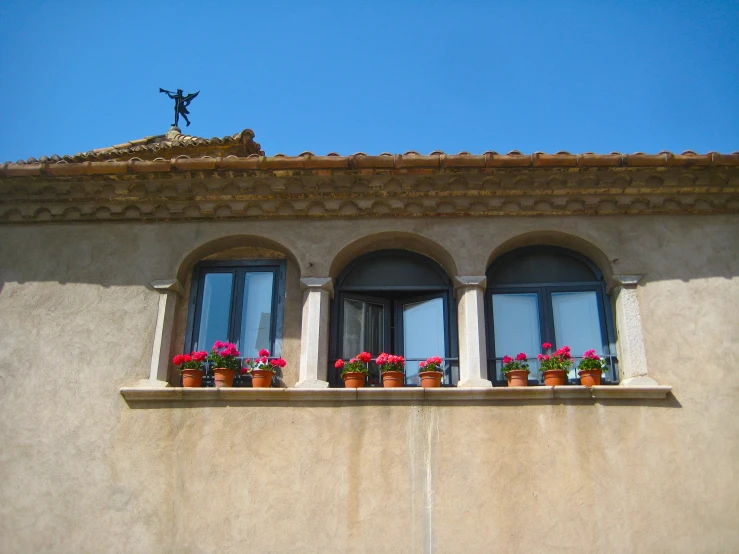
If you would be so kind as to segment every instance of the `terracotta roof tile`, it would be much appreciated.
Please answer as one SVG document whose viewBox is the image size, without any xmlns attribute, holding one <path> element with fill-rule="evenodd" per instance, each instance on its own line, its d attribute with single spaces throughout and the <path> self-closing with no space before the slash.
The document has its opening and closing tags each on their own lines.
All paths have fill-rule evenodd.
<svg viewBox="0 0 739 554">
<path fill-rule="evenodd" d="M 701 154 L 691 151 L 676 154 L 669 152 L 624 154 L 616 152 L 605 154 L 586 153 L 576 154 L 562 151 L 551 154 L 540 152 L 526 155 L 516 150 L 503 154 L 493 151 L 477 155 L 464 151 L 457 154 L 448 154 L 437 150 L 426 155 L 415 151 L 409 151 L 403 154 L 382 153 L 378 155 L 369 155 L 363 152 L 345 156 L 332 152 L 326 155 L 318 155 L 307 151 L 293 157 L 282 154 L 266 157 L 258 144 L 253 141 L 254 133 L 248 129 L 231 136 L 207 139 L 181 134 L 178 129 L 171 129 L 167 134 L 152 136 L 71 156 L 44 156 L 14 163 L 8 162 L 0 166 L 0 177 L 66 177 L 103 175 L 161 173 L 184 171 L 248 171 L 297 170 L 317 171 L 346 170 L 374 171 L 397 170 L 403 172 L 430 172 L 447 169 L 523 168 L 656 167 L 739 166 L 739 152 L 724 154 L 712 152 Z"/>
</svg>

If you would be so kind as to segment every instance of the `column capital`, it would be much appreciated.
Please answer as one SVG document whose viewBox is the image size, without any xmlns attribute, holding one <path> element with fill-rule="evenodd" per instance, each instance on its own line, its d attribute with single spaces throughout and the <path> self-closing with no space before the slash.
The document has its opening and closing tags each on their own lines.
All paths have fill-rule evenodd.
<svg viewBox="0 0 739 554">
<path fill-rule="evenodd" d="M 333 279 L 328 277 L 326 278 L 301 278 L 300 281 L 301 290 L 323 290 L 328 292 L 332 297 L 334 292 L 333 285 Z"/>
<path fill-rule="evenodd" d="M 455 295 L 459 294 L 466 289 L 473 288 L 485 289 L 487 280 L 487 276 L 484 275 L 480 276 L 454 276 L 454 285 Z"/>
<path fill-rule="evenodd" d="M 180 296 L 184 295 L 184 289 L 182 285 L 178 279 L 173 279 L 169 280 L 158 280 L 152 281 L 149 285 L 157 292 L 161 294 L 165 294 L 171 292 L 173 292 Z"/>
<path fill-rule="evenodd" d="M 643 278 L 645 274 L 622 274 L 618 275 L 613 275 L 613 283 L 609 290 L 612 290 L 618 288 L 635 288 L 638 284 Z"/>
</svg>

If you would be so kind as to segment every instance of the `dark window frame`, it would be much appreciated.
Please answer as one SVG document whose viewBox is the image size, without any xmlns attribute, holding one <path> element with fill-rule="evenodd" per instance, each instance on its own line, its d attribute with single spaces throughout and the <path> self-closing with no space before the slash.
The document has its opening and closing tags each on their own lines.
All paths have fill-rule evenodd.
<svg viewBox="0 0 739 554">
<path fill-rule="evenodd" d="M 205 273 L 231 273 L 233 277 L 229 313 L 229 327 L 227 341 L 237 343 L 240 335 L 242 322 L 238 319 L 243 307 L 244 279 L 248 272 L 270 272 L 274 275 L 272 297 L 272 317 L 270 333 L 271 356 L 280 356 L 282 351 L 286 272 L 286 260 L 261 259 L 259 260 L 231 260 L 203 261 L 196 264 L 193 270 L 188 307 L 188 314 L 185 341 L 185 351 L 192 351 L 198 339 L 199 325 L 202 307 L 202 298 Z M 209 351 L 212 345 L 198 345 L 199 349 Z"/>
<path fill-rule="evenodd" d="M 403 337 L 402 308 L 404 303 L 439 297 L 443 302 L 445 341 L 445 360 L 449 361 L 446 366 L 442 383 L 444 387 L 455 385 L 458 380 L 458 346 L 456 305 L 454 301 L 454 287 L 451 279 L 440 265 L 432 259 L 416 252 L 398 249 L 388 249 L 371 252 L 360 256 L 347 265 L 336 280 L 335 291 L 330 308 L 331 322 L 330 326 L 328 379 L 330 387 L 342 387 L 343 383 L 338 370 L 334 368 L 334 363 L 339 357 L 339 353 L 343 348 L 343 338 L 340 333 L 343 328 L 343 304 L 345 298 L 381 303 L 389 307 L 386 311 L 385 318 L 388 323 L 392 317 L 395 322 L 395 328 L 391 331 L 386 324 L 384 343 L 389 339 L 396 344 L 394 354 L 403 355 Z M 359 265 L 369 263 L 379 257 L 396 256 L 410 257 L 421 262 L 444 281 L 445 285 L 396 285 L 379 285 L 345 286 L 344 281 Z M 356 354 L 344 354 L 344 358 Z"/>
<path fill-rule="evenodd" d="M 554 325 L 552 294 L 560 292 L 582 292 L 595 291 L 601 330 L 602 354 L 608 361 L 610 369 L 604 376 L 604 384 L 617 384 L 619 377 L 615 345 L 615 328 L 611 304 L 602 272 L 590 259 L 575 251 L 561 247 L 536 245 L 519 248 L 503 255 L 491 263 L 486 272 L 488 279 L 485 295 L 486 336 L 488 357 L 488 378 L 496 386 L 506 386 L 506 381 L 497 378 L 496 363 L 506 354 L 513 355 L 517 353 L 496 353 L 492 300 L 493 294 L 517 294 L 532 293 L 537 294 L 539 318 L 539 326 L 541 342 L 549 342 L 556 346 Z M 497 285 L 489 279 L 497 262 L 503 263 L 516 257 L 539 253 L 544 252 L 574 258 L 588 267 L 594 273 L 594 280 L 574 282 L 548 282 L 517 284 L 508 283 Z M 533 370 L 529 376 L 529 385 L 540 384 L 539 376 Z M 569 384 L 579 384 L 579 379 L 569 379 Z M 535 357 L 539 352 L 527 354 Z M 583 353 L 572 353 L 577 357 Z"/>
</svg>

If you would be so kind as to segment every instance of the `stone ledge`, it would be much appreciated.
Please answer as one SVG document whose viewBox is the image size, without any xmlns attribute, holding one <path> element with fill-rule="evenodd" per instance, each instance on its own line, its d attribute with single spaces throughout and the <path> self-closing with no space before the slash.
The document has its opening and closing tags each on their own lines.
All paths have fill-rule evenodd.
<svg viewBox="0 0 739 554">
<path fill-rule="evenodd" d="M 444 402 L 467 401 L 533 401 L 550 400 L 554 403 L 563 399 L 589 399 L 595 401 L 603 399 L 665 399 L 671 391 L 672 386 L 658 386 L 638 387 L 608 386 L 597 386 L 590 388 L 579 386 L 550 387 L 544 386 L 522 387 L 465 388 L 447 387 L 431 389 L 408 387 L 390 389 L 380 388 L 345 389 L 341 388 L 331 389 L 273 388 L 268 389 L 238 388 L 124 387 L 119 390 L 125 400 L 133 402 L 192 402 L 203 401 L 278 402 L 296 403 L 309 402 L 394 402 L 398 401 L 410 403 L 424 401 Z"/>
</svg>

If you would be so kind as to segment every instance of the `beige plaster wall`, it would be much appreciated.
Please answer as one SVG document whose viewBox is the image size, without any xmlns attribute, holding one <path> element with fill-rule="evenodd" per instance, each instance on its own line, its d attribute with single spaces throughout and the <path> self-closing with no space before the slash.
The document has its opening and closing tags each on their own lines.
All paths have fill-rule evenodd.
<svg viewBox="0 0 739 554">
<path fill-rule="evenodd" d="M 143 224 L 0 226 L 0 552 L 307 552 L 733 552 L 739 549 L 739 461 L 738 388 L 734 377 L 739 366 L 739 236 L 736 216 L 636 216 L 615 217 L 415 219 Z M 481 275 L 493 254 L 529 240 L 584 248 L 606 273 L 645 273 L 639 292 L 650 376 L 675 388 L 667 401 L 459 404 L 260 405 L 128 406 L 117 390 L 148 376 L 159 294 L 145 287 L 151 280 L 187 276 L 194 251 L 207 256 L 232 247 L 268 248 L 284 252 L 289 265 L 285 320 L 286 385 L 297 380 L 301 298 L 298 277 L 336 275 L 343 260 L 371 248 L 403 246 L 429 254 L 456 275 Z"/>
</svg>

